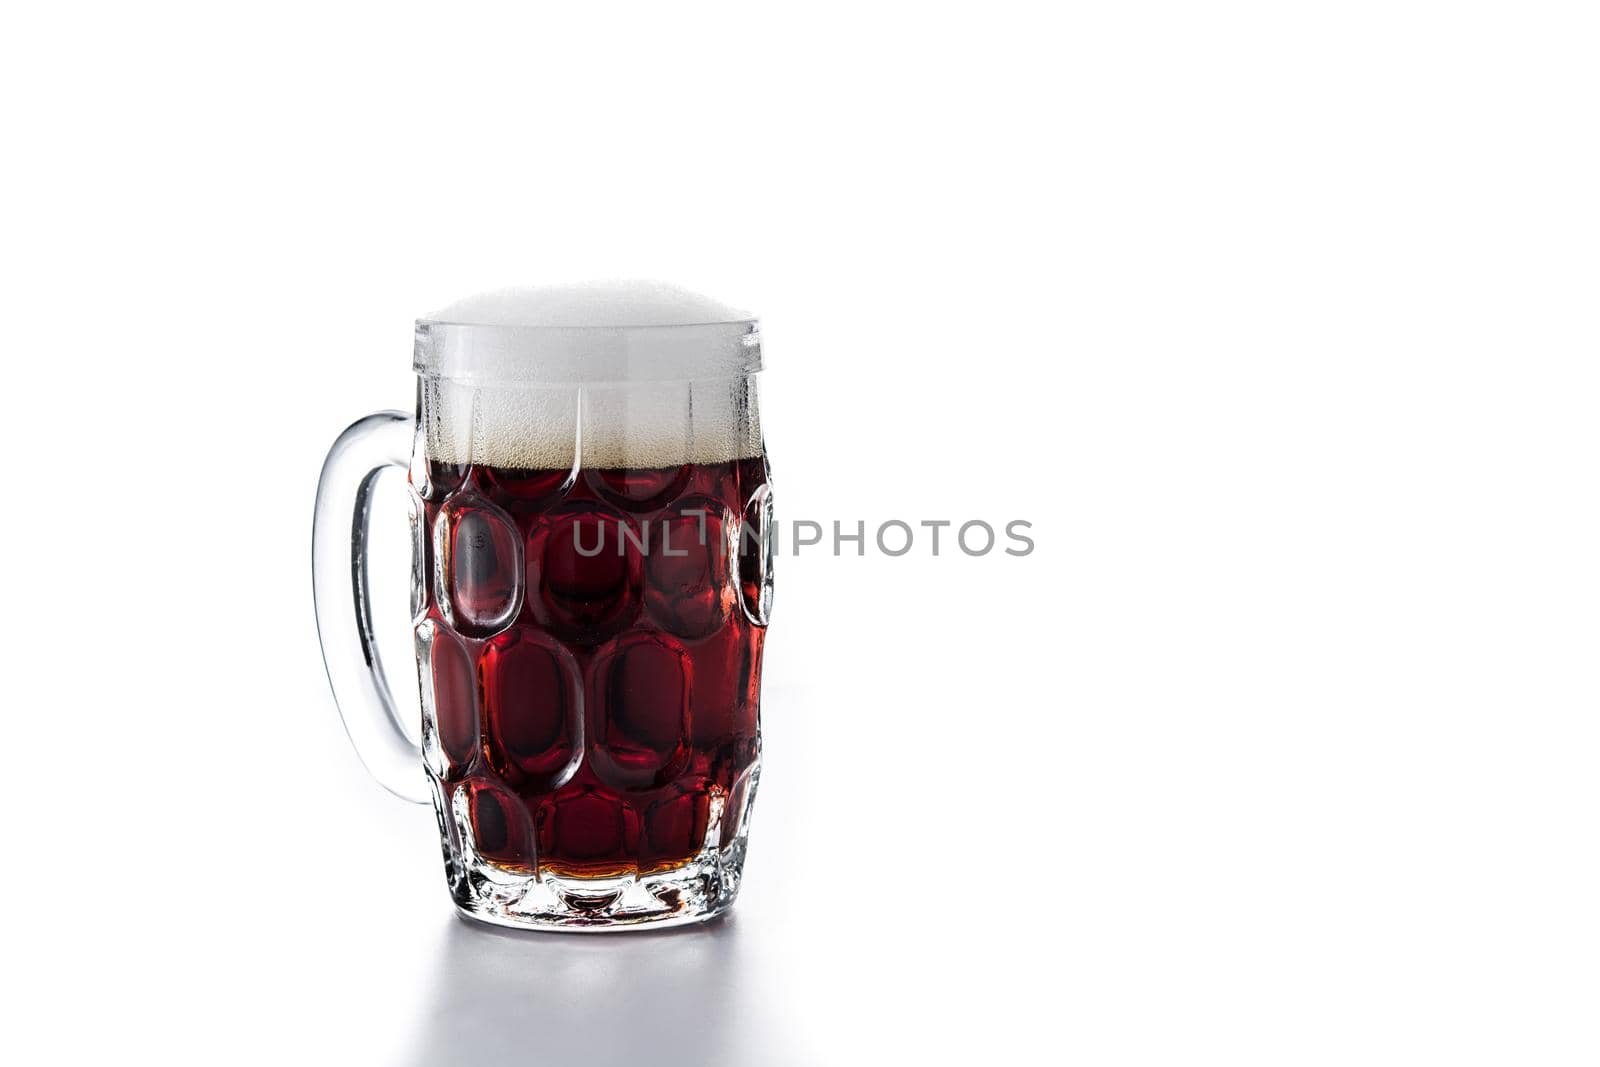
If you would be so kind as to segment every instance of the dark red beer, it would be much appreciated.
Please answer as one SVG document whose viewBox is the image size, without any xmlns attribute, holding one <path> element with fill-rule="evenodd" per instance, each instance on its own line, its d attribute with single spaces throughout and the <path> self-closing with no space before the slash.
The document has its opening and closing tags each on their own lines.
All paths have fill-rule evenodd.
<svg viewBox="0 0 1600 1067">
<path fill-rule="evenodd" d="M 757 457 L 727 462 L 648 469 L 531 470 L 429 463 L 417 491 L 424 501 L 426 601 L 422 662 L 428 760 L 449 812 L 464 820 L 480 857 L 505 870 L 596 878 L 667 871 L 734 839 L 760 745 L 758 715 L 766 594 L 760 544 L 767 462 Z"/>
</svg>

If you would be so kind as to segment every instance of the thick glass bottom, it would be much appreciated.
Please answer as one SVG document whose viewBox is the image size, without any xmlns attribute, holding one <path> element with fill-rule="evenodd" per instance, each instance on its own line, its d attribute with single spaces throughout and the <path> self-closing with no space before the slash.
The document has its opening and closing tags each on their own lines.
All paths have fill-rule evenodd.
<svg viewBox="0 0 1600 1067">
<path fill-rule="evenodd" d="M 482 862 L 464 866 L 451 889 L 458 910 L 463 916 L 497 925 L 520 928 L 600 931 L 647 927 L 658 928 L 706 921 L 728 909 L 736 898 L 746 846 L 740 839 L 721 851 L 701 855 L 684 866 L 664 872 L 599 879 L 579 879 L 547 873 L 516 873 Z"/>
<path fill-rule="evenodd" d="M 463 803 L 447 807 L 436 791 L 447 875 L 454 903 L 462 915 L 480 921 L 514 928 L 595 931 L 668 927 L 706 921 L 729 909 L 738 893 L 745 859 L 750 807 L 754 798 L 756 774 L 752 773 L 736 838 L 720 848 L 723 798 L 716 798 L 702 848 L 688 862 L 668 870 L 607 877 L 578 877 L 545 869 L 514 869 L 486 860 L 476 848 L 471 821 Z"/>
</svg>

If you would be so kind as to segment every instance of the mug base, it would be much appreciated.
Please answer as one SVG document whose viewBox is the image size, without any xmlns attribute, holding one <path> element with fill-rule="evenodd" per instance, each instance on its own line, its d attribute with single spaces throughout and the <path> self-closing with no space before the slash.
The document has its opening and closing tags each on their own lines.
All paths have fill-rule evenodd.
<svg viewBox="0 0 1600 1067">
<path fill-rule="evenodd" d="M 596 879 L 571 878 L 546 872 L 532 873 L 511 871 L 479 859 L 461 858 L 451 873 L 452 895 L 458 912 L 466 918 L 503 927 L 580 932 L 600 932 L 647 928 L 658 929 L 707 921 L 726 911 L 734 902 L 741 878 L 745 852 L 743 836 L 721 849 L 707 849 L 683 866 L 659 873 Z"/>
</svg>

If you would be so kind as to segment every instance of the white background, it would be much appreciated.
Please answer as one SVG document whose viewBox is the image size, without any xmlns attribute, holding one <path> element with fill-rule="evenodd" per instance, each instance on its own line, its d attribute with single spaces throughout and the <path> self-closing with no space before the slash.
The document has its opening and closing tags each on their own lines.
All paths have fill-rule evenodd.
<svg viewBox="0 0 1600 1067">
<path fill-rule="evenodd" d="M 1586 4 L 1347 2 L 1335 4 L 604 6 L 38 4 L 0 16 L 5 410 L 3 690 L 8 809 L 3 911 L 8 1059 L 222 1063 L 1595 1063 L 1600 943 L 1596 351 L 1600 237 L 1597 30 Z M 1034 555 L 781 558 L 764 698 L 766 761 L 745 890 L 732 918 L 704 931 L 604 939 L 486 933 L 453 917 L 427 810 L 395 802 L 368 779 L 347 744 L 324 680 L 309 605 L 310 504 L 324 448 L 367 410 L 411 405 L 411 319 L 487 286 L 596 277 L 665 277 L 759 312 L 765 331 L 764 421 L 784 519 L 1031 519 Z"/>
</svg>

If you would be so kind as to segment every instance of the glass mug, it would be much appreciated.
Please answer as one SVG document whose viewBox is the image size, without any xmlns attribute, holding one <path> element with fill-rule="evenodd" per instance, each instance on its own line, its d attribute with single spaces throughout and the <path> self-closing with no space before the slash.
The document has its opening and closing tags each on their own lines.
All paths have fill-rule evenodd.
<svg viewBox="0 0 1600 1067">
<path fill-rule="evenodd" d="M 326 668 L 345 726 L 363 762 L 390 791 L 435 807 L 450 890 L 458 910 L 475 919 L 511 926 L 598 929 L 704 921 L 729 907 L 739 887 L 760 763 L 759 703 L 762 649 L 772 601 L 773 503 L 756 401 L 760 333 L 753 318 L 668 286 L 621 284 L 561 289 L 507 290 L 471 298 L 417 322 L 414 367 L 418 375 L 417 416 L 381 412 L 354 423 L 331 447 L 318 486 L 313 537 L 314 600 Z M 420 750 L 401 724 L 373 639 L 366 548 L 372 487 L 390 466 L 409 469 L 413 542 L 411 599 L 423 720 Z"/>
</svg>

